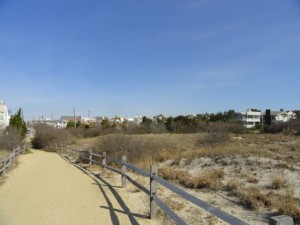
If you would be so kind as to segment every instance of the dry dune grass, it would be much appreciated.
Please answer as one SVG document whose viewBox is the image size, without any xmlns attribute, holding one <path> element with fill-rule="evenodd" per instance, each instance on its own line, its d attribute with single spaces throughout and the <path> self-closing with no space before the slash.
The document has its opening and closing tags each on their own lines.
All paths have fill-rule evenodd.
<svg viewBox="0 0 300 225">
<path fill-rule="evenodd" d="M 129 162 L 147 170 L 152 163 L 159 164 L 159 175 L 184 187 L 196 190 L 205 188 L 208 191 L 225 193 L 229 198 L 233 197 L 238 199 L 241 205 L 251 209 L 283 213 L 292 216 L 296 222 L 300 222 L 299 198 L 300 194 L 300 136 L 277 134 L 253 134 L 249 133 L 238 135 L 231 134 L 221 142 L 217 141 L 211 144 L 202 144 L 207 133 L 198 133 L 194 134 L 158 134 L 136 135 L 108 135 L 89 140 L 87 144 L 92 143 L 90 147 L 99 152 L 106 151 L 108 155 L 119 158 L 123 155 L 127 155 Z M 295 192 L 289 192 L 290 188 L 294 188 Z M 213 141 L 213 138 L 208 141 Z"/>
</svg>

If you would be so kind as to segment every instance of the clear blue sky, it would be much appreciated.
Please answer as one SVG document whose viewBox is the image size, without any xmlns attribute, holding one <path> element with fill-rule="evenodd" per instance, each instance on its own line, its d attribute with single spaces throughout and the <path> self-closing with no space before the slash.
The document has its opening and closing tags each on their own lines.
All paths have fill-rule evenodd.
<svg viewBox="0 0 300 225">
<path fill-rule="evenodd" d="M 173 115 L 224 111 L 230 109 L 241 111 L 250 107 L 262 109 L 300 109 L 300 2 L 296 0 L 127 0 L 106 1 L 96 0 L 0 0 L 0 99 L 4 100 L 13 112 L 22 106 L 26 120 L 41 116 L 50 117 L 52 112 L 57 119 L 60 115 L 72 115 L 73 105 L 80 116 L 88 116 L 89 109 L 92 116 L 106 115 L 111 116 L 118 115 L 131 117 L 137 115 Z"/>
</svg>

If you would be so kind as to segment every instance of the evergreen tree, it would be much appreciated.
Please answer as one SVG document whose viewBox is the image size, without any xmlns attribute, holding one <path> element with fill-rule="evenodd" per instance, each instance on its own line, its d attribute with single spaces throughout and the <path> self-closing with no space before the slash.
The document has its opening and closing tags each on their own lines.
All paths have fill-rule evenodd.
<svg viewBox="0 0 300 225">
<path fill-rule="evenodd" d="M 20 133 L 23 138 L 24 138 L 27 131 L 27 127 L 26 124 L 23 119 L 22 114 L 22 109 L 20 108 L 15 115 L 11 116 L 10 121 L 10 122 L 9 126 L 16 127 L 17 129 Z"/>
</svg>

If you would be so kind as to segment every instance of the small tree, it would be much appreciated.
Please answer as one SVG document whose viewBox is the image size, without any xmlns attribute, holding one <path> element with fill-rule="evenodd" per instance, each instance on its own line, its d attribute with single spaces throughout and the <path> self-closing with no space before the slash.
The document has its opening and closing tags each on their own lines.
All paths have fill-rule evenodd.
<svg viewBox="0 0 300 225">
<path fill-rule="evenodd" d="M 23 138 L 24 138 L 27 131 L 27 127 L 26 124 L 23 119 L 22 114 L 22 110 L 20 107 L 19 109 L 15 115 L 11 116 L 10 122 L 9 126 L 12 126 L 17 128 L 17 129 L 20 133 Z"/>
<path fill-rule="evenodd" d="M 74 121 L 72 120 L 71 120 L 67 122 L 67 128 L 71 128 L 75 127 L 74 125 Z M 80 127 L 81 126 L 81 122 L 79 121 L 76 122 L 76 128 L 77 127 Z"/>
</svg>

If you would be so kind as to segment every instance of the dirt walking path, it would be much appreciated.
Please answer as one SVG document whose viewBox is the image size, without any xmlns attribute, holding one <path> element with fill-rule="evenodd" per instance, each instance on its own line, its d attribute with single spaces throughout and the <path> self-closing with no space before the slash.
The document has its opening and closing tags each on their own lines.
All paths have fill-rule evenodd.
<svg viewBox="0 0 300 225">
<path fill-rule="evenodd" d="M 138 205 L 134 208 L 128 207 L 120 189 L 120 188 L 112 186 L 104 178 L 98 179 L 91 174 L 77 168 L 56 154 L 33 150 L 31 154 L 23 155 L 19 157 L 19 165 L 9 173 L 8 177 L 0 188 L 0 225 L 102 225 L 111 224 L 115 225 L 120 224 L 158 224 L 158 221 L 146 219 Z"/>
</svg>

